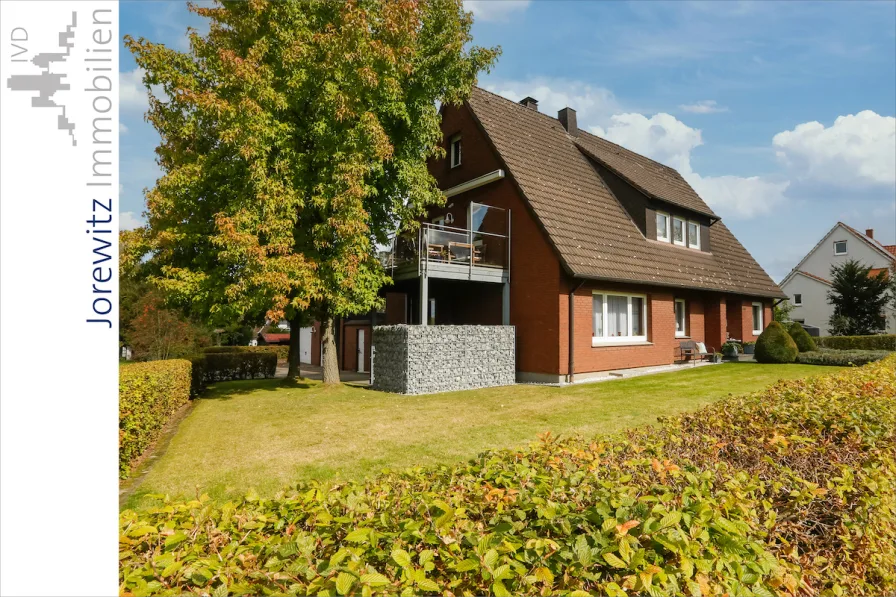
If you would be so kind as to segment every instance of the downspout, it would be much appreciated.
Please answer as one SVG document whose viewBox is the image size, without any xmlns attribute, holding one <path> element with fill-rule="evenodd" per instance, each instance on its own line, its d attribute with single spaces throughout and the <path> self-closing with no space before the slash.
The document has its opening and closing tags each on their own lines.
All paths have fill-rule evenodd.
<svg viewBox="0 0 896 597">
<path fill-rule="evenodd" d="M 575 319 L 574 301 L 575 293 L 584 285 L 586 281 L 582 280 L 579 285 L 572 290 L 569 294 L 569 313 L 568 352 L 568 368 L 567 383 L 574 383 L 575 358 L 574 360 L 574 341 Z"/>
</svg>

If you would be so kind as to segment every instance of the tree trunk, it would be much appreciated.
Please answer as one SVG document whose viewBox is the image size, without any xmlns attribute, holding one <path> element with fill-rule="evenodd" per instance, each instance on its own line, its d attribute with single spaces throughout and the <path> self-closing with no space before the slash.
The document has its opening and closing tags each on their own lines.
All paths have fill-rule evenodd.
<svg viewBox="0 0 896 597">
<path fill-rule="evenodd" d="M 289 321 L 290 325 L 290 336 L 288 354 L 288 371 L 286 375 L 286 380 L 293 381 L 297 379 L 301 379 L 301 371 L 300 364 L 301 346 L 300 342 L 301 334 L 301 317 L 298 315 Z"/>
<path fill-rule="evenodd" d="M 326 314 L 323 319 L 321 327 L 322 329 L 322 355 L 321 359 L 322 369 L 322 379 L 324 384 L 336 384 L 340 383 L 338 360 L 335 338 L 335 326 L 334 319 L 331 315 Z"/>
</svg>

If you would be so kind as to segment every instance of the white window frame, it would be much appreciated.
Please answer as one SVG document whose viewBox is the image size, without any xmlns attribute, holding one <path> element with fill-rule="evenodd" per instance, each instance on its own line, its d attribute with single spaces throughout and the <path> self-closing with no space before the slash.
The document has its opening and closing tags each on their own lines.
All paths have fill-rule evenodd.
<svg viewBox="0 0 896 597">
<path fill-rule="evenodd" d="M 676 323 L 675 337 L 681 338 L 688 336 L 687 323 L 687 307 L 685 299 L 675 299 L 674 303 L 675 325 Z M 680 303 L 683 322 L 682 320 L 682 328 L 680 332 L 677 328 L 678 324 L 678 306 Z"/>
<path fill-rule="evenodd" d="M 689 220 L 687 223 L 687 246 L 691 248 L 700 249 L 700 234 L 701 227 L 699 223 L 694 221 Z M 696 233 L 693 239 L 690 233 L 690 226 L 693 225 L 696 227 Z"/>
<path fill-rule="evenodd" d="M 794 294 L 794 298 L 793 305 L 796 306 L 802 306 L 802 294 L 800 293 L 796 293 Z"/>
<path fill-rule="evenodd" d="M 592 292 L 592 297 L 597 295 L 602 296 L 602 330 L 603 336 L 597 337 L 592 330 L 592 346 L 624 345 L 635 344 L 650 344 L 647 340 L 648 303 L 646 295 L 634 293 L 634 294 L 614 292 L 608 292 L 596 290 Z M 608 330 L 608 296 L 619 296 L 627 298 L 627 312 L 628 336 L 607 336 Z M 632 298 L 641 298 L 643 307 L 641 325 L 644 335 L 632 336 Z"/>
<path fill-rule="evenodd" d="M 657 211 L 656 216 L 657 220 L 661 216 L 665 217 L 666 224 L 665 231 L 663 236 L 660 235 L 660 230 L 658 224 L 658 220 L 656 223 L 657 226 L 656 231 L 656 240 L 664 242 L 671 242 L 671 215 L 665 212 Z"/>
<path fill-rule="evenodd" d="M 450 159 L 451 163 L 451 169 L 460 166 L 462 162 L 462 138 L 460 134 L 456 134 L 450 139 L 449 146 Z M 458 151 L 454 151 L 456 147 Z"/>
<path fill-rule="evenodd" d="M 752 325 L 753 323 L 753 335 L 760 335 L 764 328 L 764 308 L 762 302 L 752 302 L 751 316 L 753 320 Z M 757 306 L 759 309 L 759 325 L 757 330 L 756 324 L 755 309 Z"/>
<path fill-rule="evenodd" d="M 846 240 L 839 240 L 833 242 L 833 251 L 835 256 L 842 256 L 848 254 L 848 248 Z M 837 252 L 837 246 L 839 243 L 843 243 L 846 249 L 842 252 Z"/>
<path fill-rule="evenodd" d="M 686 246 L 687 238 L 687 221 L 681 218 L 673 216 L 671 220 L 670 236 L 673 244 L 680 246 Z M 675 222 L 680 222 L 682 225 L 682 240 L 680 241 L 675 240 Z"/>
</svg>

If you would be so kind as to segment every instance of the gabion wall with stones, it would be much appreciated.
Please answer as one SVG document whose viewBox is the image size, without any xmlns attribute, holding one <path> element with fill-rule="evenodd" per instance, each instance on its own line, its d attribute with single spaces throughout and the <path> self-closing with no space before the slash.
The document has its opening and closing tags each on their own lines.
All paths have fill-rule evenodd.
<svg viewBox="0 0 896 597">
<path fill-rule="evenodd" d="M 406 394 L 423 394 L 515 384 L 515 330 L 513 326 L 394 325 L 374 327 L 372 360 L 373 388 L 384 391 Z"/>
</svg>

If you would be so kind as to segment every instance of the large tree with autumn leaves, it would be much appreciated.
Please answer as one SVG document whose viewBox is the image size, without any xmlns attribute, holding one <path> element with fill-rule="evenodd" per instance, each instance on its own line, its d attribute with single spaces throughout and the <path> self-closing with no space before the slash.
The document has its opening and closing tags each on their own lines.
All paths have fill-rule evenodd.
<svg viewBox="0 0 896 597">
<path fill-rule="evenodd" d="M 144 75 L 150 97 L 147 117 L 161 135 L 157 158 L 164 174 L 146 195 L 151 279 L 171 299 L 209 316 L 210 323 L 226 322 L 260 313 L 298 323 L 311 314 L 323 322 L 324 382 L 338 382 L 333 319 L 376 307 L 378 289 L 389 280 L 376 256 L 376 248 L 398 224 L 410 226 L 427 206 L 444 200 L 425 164 L 442 153 L 438 105 L 461 103 L 469 94 L 479 72 L 490 67 L 499 51 L 471 45 L 472 18 L 459 0 L 249 1 L 222 1 L 211 7 L 190 6 L 190 10 L 209 19 L 209 33 L 190 32 L 190 51 L 182 52 L 144 39 L 125 38 Z"/>
</svg>

